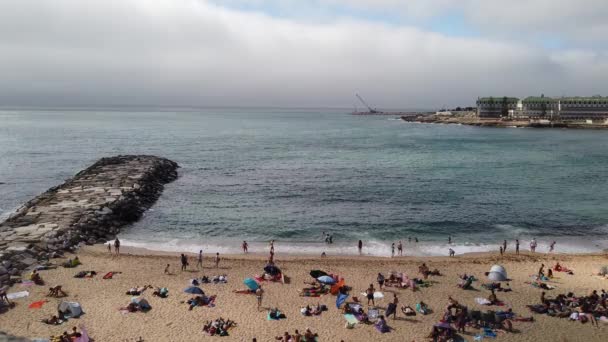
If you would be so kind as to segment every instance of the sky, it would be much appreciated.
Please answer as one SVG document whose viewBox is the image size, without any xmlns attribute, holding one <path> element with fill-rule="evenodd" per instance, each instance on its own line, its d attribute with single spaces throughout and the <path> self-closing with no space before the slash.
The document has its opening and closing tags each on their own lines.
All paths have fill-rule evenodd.
<svg viewBox="0 0 608 342">
<path fill-rule="evenodd" d="M 479 96 L 578 95 L 608 95 L 608 0 L 207 0 L 0 0 L 0 106 L 210 106 L 351 107 L 357 103 L 354 93 L 362 94 L 375 108 L 435 108 L 473 105 Z"/>
</svg>

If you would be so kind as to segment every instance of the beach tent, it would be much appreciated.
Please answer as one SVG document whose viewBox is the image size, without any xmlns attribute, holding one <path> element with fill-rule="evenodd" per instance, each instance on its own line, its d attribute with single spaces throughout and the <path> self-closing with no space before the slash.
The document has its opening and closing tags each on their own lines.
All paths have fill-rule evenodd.
<svg viewBox="0 0 608 342">
<path fill-rule="evenodd" d="M 253 279 L 251 278 L 246 278 L 243 282 L 251 291 L 255 291 L 259 288 L 259 284 Z"/>
<path fill-rule="evenodd" d="M 332 277 L 325 275 L 317 278 L 318 281 L 324 284 L 334 284 L 336 282 Z"/>
<path fill-rule="evenodd" d="M 83 313 L 82 309 L 79 303 L 78 302 L 74 302 L 62 301 L 58 306 L 58 312 L 65 317 L 69 317 L 76 318 L 80 317 Z"/>
<path fill-rule="evenodd" d="M 506 270 L 503 266 L 497 265 L 493 265 L 495 266 L 492 266 L 488 275 L 488 278 L 493 281 L 504 281 L 508 280 L 508 278 Z"/>
<path fill-rule="evenodd" d="M 313 270 L 309 272 L 311 276 L 312 277 L 316 279 L 322 276 L 324 276 L 329 275 L 325 272 L 320 270 Z"/>
<path fill-rule="evenodd" d="M 132 302 L 138 305 L 141 310 L 142 311 L 146 311 L 151 309 L 152 308 L 147 300 L 142 297 L 136 297 L 132 299 Z"/>
<path fill-rule="evenodd" d="M 184 291 L 185 293 L 201 295 L 204 295 L 204 291 L 200 288 L 195 286 L 189 286 L 191 287 L 187 287 Z"/>
</svg>

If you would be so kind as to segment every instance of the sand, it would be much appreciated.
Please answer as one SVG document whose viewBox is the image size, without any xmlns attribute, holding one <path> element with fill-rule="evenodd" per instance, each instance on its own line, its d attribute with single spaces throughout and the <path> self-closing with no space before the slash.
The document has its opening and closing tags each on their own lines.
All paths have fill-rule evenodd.
<svg viewBox="0 0 608 342">
<path fill-rule="evenodd" d="M 484 274 L 495 262 L 505 266 L 510 276 L 513 292 L 497 294 L 516 313 L 527 316 L 532 315 L 524 305 L 538 303 L 541 291 L 525 283 L 538 269 L 541 262 L 552 266 L 557 261 L 575 271 L 575 275 L 556 273 L 557 278 L 552 282 L 558 288 L 547 293 L 550 297 L 570 291 L 581 295 L 608 287 L 608 280 L 592 275 L 593 270 L 608 263 L 605 255 L 520 255 L 471 254 L 451 258 L 443 257 L 421 258 L 417 257 L 385 258 L 350 256 L 320 258 L 276 255 L 277 264 L 291 280 L 288 284 L 266 283 L 263 307 L 278 307 L 288 317 L 280 321 L 267 321 L 265 312 L 257 311 L 255 295 L 233 294 L 233 290 L 244 288 L 243 279 L 262 272 L 265 255 L 235 255 L 223 257 L 218 270 L 213 267 L 210 255 L 206 255 L 203 270 L 193 270 L 196 256 L 190 256 L 190 271 L 180 272 L 178 255 L 123 248 L 122 256 L 111 256 L 102 246 L 84 247 L 78 254 L 84 264 L 74 269 L 61 268 L 40 272 L 47 285 L 61 284 L 69 295 L 66 299 L 80 302 L 86 314 L 60 326 L 48 326 L 39 321 L 54 314 L 61 299 L 48 298 L 49 302 L 40 309 L 28 309 L 31 302 L 47 299 L 48 286 L 23 287 L 15 284 L 8 293 L 26 289 L 31 292 L 29 297 L 15 300 L 16 307 L 0 315 L 0 330 L 27 337 L 48 337 L 83 323 L 96 341 L 134 341 L 141 336 L 146 341 L 200 341 L 204 340 L 249 341 L 254 337 L 259 341 L 272 341 L 285 331 L 304 330 L 308 327 L 319 335 L 319 341 L 428 341 L 427 336 L 433 324 L 439 321 L 450 295 L 471 309 L 500 309 L 500 307 L 481 307 L 474 302 L 475 297 L 487 297 L 490 293 L 479 285 L 485 281 Z M 397 293 L 401 304 L 413 305 L 422 299 L 434 310 L 433 314 L 405 319 L 402 315 L 388 321 L 394 331 L 382 335 L 371 325 L 357 325 L 355 329 L 346 329 L 343 315 L 335 307 L 335 297 L 331 295 L 314 298 L 299 297 L 298 292 L 311 277 L 307 274 L 312 268 L 342 275 L 353 289 L 350 295 L 359 296 L 376 277 L 377 272 L 402 271 L 416 278 L 418 265 L 422 262 L 439 270 L 445 275 L 429 278 L 437 282 L 433 286 L 419 291 L 388 289 L 384 291 L 386 298 L 377 305 L 385 308 L 393 292 Z M 498 341 L 606 341 L 608 325 L 596 328 L 591 325 L 535 314 L 533 323 L 515 322 L 516 333 L 499 333 Z M 201 286 L 208 295 L 217 295 L 216 307 L 195 307 L 191 312 L 183 302 L 190 297 L 183 292 L 190 278 L 227 274 L 228 284 L 209 284 Z M 122 314 L 117 308 L 127 305 L 131 297 L 125 294 L 130 287 L 148 285 L 169 287 L 170 295 L 165 299 L 153 297 L 150 289 L 144 295 L 153 307 L 150 312 Z M 210 337 L 201 332 L 204 322 L 219 317 L 235 320 L 238 326 L 230 331 L 230 337 Z M 481 280 L 473 284 L 477 290 L 467 291 L 459 289 L 457 275 L 463 272 L 472 273 Z M 327 305 L 330 310 L 317 317 L 303 317 L 299 311 L 302 306 L 318 303 Z M 91 279 L 72 278 L 79 270 L 95 270 L 99 276 Z M 461 336 L 471 342 L 478 330 L 467 327 L 468 333 Z M 110 271 L 122 272 L 110 280 L 103 280 L 102 275 Z M 166 275 L 162 272 L 168 262 L 175 275 Z"/>
</svg>

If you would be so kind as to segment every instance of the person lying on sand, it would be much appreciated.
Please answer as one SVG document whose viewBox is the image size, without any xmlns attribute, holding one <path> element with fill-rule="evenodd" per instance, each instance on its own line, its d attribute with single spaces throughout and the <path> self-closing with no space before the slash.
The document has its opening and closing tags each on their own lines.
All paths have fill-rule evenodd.
<svg viewBox="0 0 608 342">
<path fill-rule="evenodd" d="M 162 298 L 167 298 L 168 296 L 168 289 L 165 287 L 161 288 L 157 287 L 152 294 L 154 296 L 156 296 Z"/>
<path fill-rule="evenodd" d="M 49 297 L 56 297 L 54 298 L 66 297 L 67 295 L 67 293 L 66 292 L 62 290 L 62 286 L 61 285 L 57 285 L 57 286 L 49 288 L 49 291 L 47 295 Z"/>
<path fill-rule="evenodd" d="M 129 289 L 126 293 L 128 295 L 138 296 L 144 293 L 145 290 L 149 288 L 154 288 L 150 285 L 148 285 L 141 287 L 137 287 Z"/>
<path fill-rule="evenodd" d="M 401 307 L 401 309 L 402 313 L 406 316 L 416 316 L 416 311 L 412 308 L 409 306 L 405 305 Z"/>
<path fill-rule="evenodd" d="M 58 325 L 64 322 L 61 320 L 55 315 L 54 314 L 51 318 L 47 319 L 43 319 L 42 322 L 46 324 L 53 325 Z"/>
</svg>

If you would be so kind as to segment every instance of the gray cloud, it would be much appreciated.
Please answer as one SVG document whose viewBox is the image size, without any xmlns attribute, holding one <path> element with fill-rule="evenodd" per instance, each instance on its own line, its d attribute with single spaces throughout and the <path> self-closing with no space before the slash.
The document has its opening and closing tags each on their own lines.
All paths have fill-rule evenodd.
<svg viewBox="0 0 608 342">
<path fill-rule="evenodd" d="M 7 105 L 255 105 L 288 106 L 350 106 L 354 92 L 361 92 L 379 107 L 435 107 L 443 105 L 472 104 L 478 95 L 523 95 L 540 92 L 551 94 L 573 93 L 594 94 L 604 90 L 608 59 L 602 51 L 580 50 L 548 51 L 528 44 L 480 38 L 453 38 L 411 27 L 396 27 L 347 18 L 318 22 L 296 19 L 273 18 L 263 14 L 231 10 L 200 0 L 169 1 L 121 0 L 90 1 L 64 0 L 46 1 L 18 0 L 0 2 L 0 101 Z"/>
</svg>

